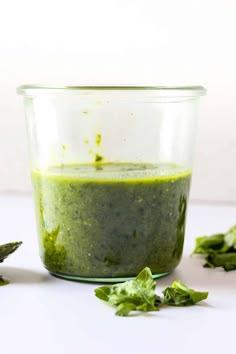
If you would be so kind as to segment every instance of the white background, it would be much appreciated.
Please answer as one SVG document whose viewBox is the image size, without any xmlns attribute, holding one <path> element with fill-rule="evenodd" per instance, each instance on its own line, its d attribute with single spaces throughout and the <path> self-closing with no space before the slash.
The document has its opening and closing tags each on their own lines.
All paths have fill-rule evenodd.
<svg viewBox="0 0 236 354">
<path fill-rule="evenodd" d="M 30 191 L 25 126 L 22 99 L 15 94 L 15 87 L 24 83 L 112 84 L 165 85 L 202 84 L 208 89 L 208 94 L 202 101 L 192 191 L 192 198 L 204 200 L 236 201 L 236 78 L 236 34 L 236 0 L 230 0 L 116 0 L 74 0 L 60 1 L 10 0 L 6 1 L 0 0 L 0 148 L 0 191 Z"/>
</svg>

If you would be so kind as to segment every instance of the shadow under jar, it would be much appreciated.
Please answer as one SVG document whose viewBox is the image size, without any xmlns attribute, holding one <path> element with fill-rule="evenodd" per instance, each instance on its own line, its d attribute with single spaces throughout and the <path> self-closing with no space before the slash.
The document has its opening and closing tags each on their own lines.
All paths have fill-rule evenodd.
<svg viewBox="0 0 236 354">
<path fill-rule="evenodd" d="M 183 248 L 187 205 L 190 184 L 199 97 L 205 94 L 205 89 L 201 87 L 48 87 L 33 86 L 19 86 L 18 93 L 24 95 L 31 163 L 31 169 L 41 258 L 48 271 L 60 277 L 74 280 L 114 282 L 124 280 L 134 276 L 146 266 L 150 267 L 155 277 L 162 276 L 172 271 L 178 264 L 181 258 Z"/>
</svg>

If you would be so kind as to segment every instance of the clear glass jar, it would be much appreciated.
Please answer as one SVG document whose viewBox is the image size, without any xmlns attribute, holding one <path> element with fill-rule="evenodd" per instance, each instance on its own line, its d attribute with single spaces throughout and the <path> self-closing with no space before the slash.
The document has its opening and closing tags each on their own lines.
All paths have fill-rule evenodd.
<svg viewBox="0 0 236 354">
<path fill-rule="evenodd" d="M 24 96 L 31 164 L 31 169 L 40 249 L 43 262 L 49 272 L 63 278 L 88 281 L 120 281 L 134 276 L 146 266 L 150 267 L 155 277 L 162 276 L 172 271 L 178 264 L 181 258 L 184 240 L 186 213 L 191 175 L 199 98 L 206 90 L 202 87 L 62 87 L 20 86 L 17 91 Z"/>
</svg>

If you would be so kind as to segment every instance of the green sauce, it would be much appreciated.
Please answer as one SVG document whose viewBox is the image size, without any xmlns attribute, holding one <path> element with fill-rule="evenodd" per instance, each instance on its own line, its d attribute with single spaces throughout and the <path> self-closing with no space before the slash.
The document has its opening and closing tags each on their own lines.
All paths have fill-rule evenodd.
<svg viewBox="0 0 236 354">
<path fill-rule="evenodd" d="M 95 142 L 97 147 L 99 147 L 101 145 L 102 137 L 100 133 L 97 133 L 96 135 Z"/>
<path fill-rule="evenodd" d="M 42 259 L 47 269 L 51 272 L 63 275 L 96 278 L 110 278 L 134 276 L 146 266 L 150 267 L 154 274 L 166 273 L 174 269 L 180 261 L 183 247 L 185 227 L 185 219 L 191 173 L 182 167 L 168 164 L 157 165 L 147 164 L 108 164 L 103 163 L 98 170 L 96 164 L 53 167 L 45 172 L 33 171 L 32 175 L 36 208 L 36 212 Z"/>
</svg>

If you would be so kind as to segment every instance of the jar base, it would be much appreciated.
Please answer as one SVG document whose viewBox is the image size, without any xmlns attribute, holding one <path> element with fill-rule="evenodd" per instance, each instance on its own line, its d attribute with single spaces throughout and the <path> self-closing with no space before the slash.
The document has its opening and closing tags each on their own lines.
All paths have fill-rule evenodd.
<svg viewBox="0 0 236 354">
<path fill-rule="evenodd" d="M 83 282 L 98 283 L 116 283 L 123 282 L 134 279 L 136 277 L 121 277 L 113 278 L 109 277 L 105 278 L 101 277 L 83 277 L 75 275 L 70 275 L 61 273 L 53 272 L 48 272 L 52 275 L 58 278 L 60 278 L 66 280 Z M 153 274 L 153 279 L 157 279 L 165 276 L 169 274 L 170 274 L 170 272 L 166 272 L 166 273 Z"/>
</svg>

